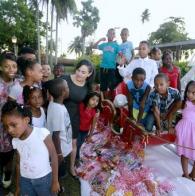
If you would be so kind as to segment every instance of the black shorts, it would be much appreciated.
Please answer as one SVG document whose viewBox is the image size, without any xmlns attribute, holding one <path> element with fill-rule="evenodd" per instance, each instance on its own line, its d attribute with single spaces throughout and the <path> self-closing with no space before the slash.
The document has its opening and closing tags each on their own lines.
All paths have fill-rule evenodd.
<svg viewBox="0 0 195 196">
<path fill-rule="evenodd" d="M 14 150 L 12 150 L 8 152 L 0 152 L 0 169 L 4 169 L 2 168 L 5 167 L 9 162 L 13 160 L 14 152 Z"/>
<path fill-rule="evenodd" d="M 117 70 L 113 69 L 100 68 L 100 90 L 103 91 L 107 91 L 109 87 L 110 90 L 114 90 L 116 86 L 116 71 Z"/>
</svg>

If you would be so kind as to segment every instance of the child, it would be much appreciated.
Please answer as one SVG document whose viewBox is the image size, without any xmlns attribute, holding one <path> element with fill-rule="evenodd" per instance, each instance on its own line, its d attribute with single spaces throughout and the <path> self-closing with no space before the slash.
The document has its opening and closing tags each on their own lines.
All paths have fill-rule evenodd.
<svg viewBox="0 0 195 196">
<path fill-rule="evenodd" d="M 161 73 L 157 75 L 156 74 L 154 81 L 155 85 L 155 89 L 150 95 L 150 101 L 152 106 L 152 110 L 153 114 L 151 113 L 147 115 L 146 120 L 147 121 L 146 130 L 151 131 L 152 131 L 153 126 L 154 122 L 155 119 L 156 126 L 156 130 L 157 134 L 160 134 L 160 132 L 163 128 L 167 129 L 170 134 L 173 130 L 172 129 L 172 122 L 174 113 L 177 111 L 180 106 L 181 102 L 181 97 L 179 91 L 170 87 L 169 88 L 169 83 L 168 78 L 165 74 Z"/>
<path fill-rule="evenodd" d="M 118 66 L 119 72 L 121 76 L 125 78 L 125 82 L 127 82 L 132 75 L 133 70 L 138 67 L 140 67 L 144 69 L 146 73 L 146 81 L 152 88 L 154 85 L 154 76 L 158 74 L 158 70 L 156 62 L 153 60 L 148 58 L 149 51 L 150 51 L 148 42 L 146 41 L 141 41 L 139 45 L 139 53 L 140 57 L 139 59 L 135 59 L 130 62 L 130 64 L 125 67 L 122 65 Z"/>
<path fill-rule="evenodd" d="M 50 65 L 46 64 L 45 64 L 43 65 L 42 66 L 43 77 L 42 80 L 43 83 L 47 82 L 50 78 L 51 74 L 51 69 Z"/>
<path fill-rule="evenodd" d="M 108 30 L 107 35 L 108 42 L 98 45 L 100 42 L 105 41 L 106 41 L 106 38 L 102 38 L 98 41 L 95 43 L 94 48 L 96 48 L 103 51 L 102 61 L 100 67 L 100 91 L 103 91 L 104 96 L 106 97 L 106 92 L 108 89 L 108 88 L 112 91 L 113 91 L 116 85 L 116 74 L 115 76 L 116 68 L 116 58 L 118 54 L 119 50 L 119 45 L 114 41 L 115 35 L 115 30 L 112 28 Z"/>
<path fill-rule="evenodd" d="M 158 69 L 161 67 L 161 50 L 159 48 L 155 47 L 153 47 L 150 52 L 150 58 L 156 61 Z"/>
<path fill-rule="evenodd" d="M 170 87 L 178 89 L 180 92 L 181 88 L 180 77 L 181 73 L 179 67 L 178 67 L 174 65 L 173 66 L 173 61 L 171 52 L 167 51 L 166 50 L 163 54 L 162 59 L 163 65 L 160 69 L 159 71 L 162 73 L 166 74 L 167 75 L 169 79 L 169 83 Z"/>
<path fill-rule="evenodd" d="M 60 64 L 58 64 L 54 66 L 53 70 L 54 78 L 56 78 L 60 77 L 64 75 L 64 65 Z"/>
<path fill-rule="evenodd" d="M 43 103 L 43 93 L 41 89 L 37 87 L 29 87 L 27 84 L 25 87 L 24 85 L 23 94 L 24 104 L 27 106 L 29 106 L 32 114 L 32 125 L 36 127 L 42 128 L 45 127 L 46 123 L 46 118 L 44 110 L 42 107 Z"/>
<path fill-rule="evenodd" d="M 1 68 L 0 77 L 0 118 L 1 120 L 1 110 L 8 97 L 8 91 L 10 87 L 14 84 L 18 82 L 18 79 L 16 79 L 17 67 L 16 58 L 14 54 L 6 51 L 7 52 L 3 52 L 0 56 L 0 64 Z M 4 188 L 8 188 L 11 184 L 12 163 L 13 157 L 13 148 L 11 142 L 11 136 L 5 131 L 1 122 L 0 120 L 0 172 L 2 175 L 3 173 L 2 183 L 4 187 Z"/>
<path fill-rule="evenodd" d="M 12 100 L 14 100 L 21 104 L 25 103 L 24 102 L 22 92 L 23 94 L 23 87 L 26 85 L 30 86 L 37 85 L 38 87 L 38 83 L 41 82 L 43 74 L 42 73 L 42 68 L 40 64 L 39 64 L 34 60 L 30 60 L 20 57 L 17 62 L 18 62 L 18 65 L 21 72 L 24 77 L 24 80 L 21 82 L 19 82 L 12 86 L 9 91 L 9 98 Z"/>
<path fill-rule="evenodd" d="M 149 110 L 149 103 L 147 102 L 148 96 L 150 92 L 151 89 L 149 85 L 145 82 L 146 74 L 145 70 L 141 68 L 135 68 L 132 74 L 132 80 L 127 83 L 128 93 L 128 100 L 129 112 L 130 118 L 135 119 L 138 123 L 142 123 L 145 124 L 144 121 L 146 114 Z"/>
<path fill-rule="evenodd" d="M 31 127 L 31 122 L 32 118 L 30 110 L 25 107 L 20 105 L 14 101 L 9 101 L 5 103 L 2 109 L 2 121 L 4 125 L 6 130 L 13 138 L 12 143 L 13 147 L 17 152 L 16 159 L 17 163 L 16 168 L 16 195 L 19 195 L 19 188 L 20 190 L 20 195 L 29 195 L 29 194 L 42 196 L 45 195 L 51 196 L 53 193 L 57 193 L 59 191 L 58 174 L 58 170 L 57 155 L 51 138 L 48 130 L 44 128 Z M 49 164 L 51 160 L 51 165 Z"/>
<path fill-rule="evenodd" d="M 134 55 L 133 45 L 132 42 L 131 42 L 127 40 L 129 35 L 129 30 L 127 28 L 123 28 L 120 35 L 121 35 L 122 43 L 120 46 L 120 50 L 125 57 L 126 61 L 125 64 L 129 64 L 132 59 L 133 59 Z"/>
<path fill-rule="evenodd" d="M 78 138 L 78 156 L 79 154 L 80 148 L 81 146 L 84 142 L 86 137 L 94 130 L 97 120 L 98 116 L 99 118 L 99 113 L 101 105 L 101 96 L 99 93 L 95 92 L 90 92 L 86 97 L 84 101 L 81 103 L 80 104 L 79 109 L 80 107 L 79 113 L 80 111 L 80 126 Z"/>
<path fill-rule="evenodd" d="M 36 60 L 36 54 L 35 50 L 29 47 L 24 47 L 20 50 L 19 55 L 19 56 L 25 59 L 34 60 Z"/>
<path fill-rule="evenodd" d="M 63 101 L 69 97 L 69 89 L 66 81 L 60 78 L 58 78 L 51 81 L 50 80 L 49 92 L 52 96 L 53 98 L 53 102 L 50 102 L 48 107 L 47 116 L 47 128 L 51 131 L 54 144 L 58 155 L 59 167 L 59 178 L 60 178 L 64 177 L 66 173 L 65 158 L 71 153 L 72 149 L 72 129 L 70 121 L 70 118 L 67 110 L 63 103 Z"/>
<path fill-rule="evenodd" d="M 195 163 L 194 161 L 193 168 L 190 174 L 189 175 L 188 168 L 188 161 L 189 159 L 195 161 L 195 151 L 192 149 L 195 149 L 195 141 L 194 143 L 195 137 L 195 123 L 194 119 L 195 115 L 195 81 L 190 81 L 187 85 L 184 94 L 184 100 L 182 106 L 182 118 L 178 123 L 176 126 L 177 144 L 181 146 L 177 146 L 177 152 L 181 157 L 181 161 L 183 172 L 183 177 L 190 178 L 194 181 L 195 181 Z"/>
</svg>

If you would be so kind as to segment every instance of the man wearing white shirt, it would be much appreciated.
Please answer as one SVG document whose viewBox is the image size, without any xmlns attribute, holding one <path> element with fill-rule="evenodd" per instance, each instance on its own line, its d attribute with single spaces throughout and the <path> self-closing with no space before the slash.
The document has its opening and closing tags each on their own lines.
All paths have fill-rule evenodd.
<svg viewBox="0 0 195 196">
<path fill-rule="evenodd" d="M 124 65 L 120 66 L 118 66 L 119 72 L 122 77 L 124 77 L 124 81 L 126 82 L 129 80 L 134 69 L 139 67 L 143 68 L 146 72 L 146 81 L 152 88 L 154 85 L 154 77 L 158 74 L 158 70 L 156 62 L 153 60 L 148 58 L 148 54 L 150 50 L 149 47 L 149 45 L 147 41 L 141 41 L 139 45 L 139 54 L 140 58 L 139 59 L 135 59 L 130 62 L 125 68 Z"/>
</svg>

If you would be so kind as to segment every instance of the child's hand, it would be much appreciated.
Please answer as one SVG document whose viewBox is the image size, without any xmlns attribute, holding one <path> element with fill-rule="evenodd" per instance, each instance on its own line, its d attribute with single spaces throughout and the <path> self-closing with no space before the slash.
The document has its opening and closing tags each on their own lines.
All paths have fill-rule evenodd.
<svg viewBox="0 0 195 196">
<path fill-rule="evenodd" d="M 106 41 L 106 38 L 104 37 L 99 40 L 101 41 Z"/>
<path fill-rule="evenodd" d="M 98 109 L 95 115 L 96 118 L 99 118 L 100 114 L 100 110 Z"/>
<path fill-rule="evenodd" d="M 64 159 L 63 155 L 61 154 L 59 154 L 58 157 L 58 164 L 60 164 Z"/>
<path fill-rule="evenodd" d="M 159 136 L 160 136 L 161 131 L 159 130 L 161 129 L 156 129 L 156 135 Z"/>
<path fill-rule="evenodd" d="M 54 182 L 52 182 L 52 186 L 51 189 L 52 193 L 53 193 L 57 194 L 60 190 L 60 186 L 58 181 Z"/>
<path fill-rule="evenodd" d="M 175 133 L 175 129 L 173 127 L 169 127 L 168 132 L 170 134 L 174 134 Z"/>
</svg>

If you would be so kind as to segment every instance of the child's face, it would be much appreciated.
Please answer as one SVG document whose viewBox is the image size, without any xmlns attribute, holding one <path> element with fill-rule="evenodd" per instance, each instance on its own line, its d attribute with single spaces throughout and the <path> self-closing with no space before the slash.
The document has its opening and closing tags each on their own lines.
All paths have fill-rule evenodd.
<svg viewBox="0 0 195 196">
<path fill-rule="evenodd" d="M 88 106 L 92 108 L 98 107 L 97 106 L 99 102 L 99 97 L 95 96 L 94 96 L 90 98 L 89 101 Z"/>
<path fill-rule="evenodd" d="M 36 90 L 32 91 L 32 92 L 29 97 L 29 104 L 32 108 L 36 108 L 36 109 L 40 108 L 43 104 L 43 96 L 41 90 Z"/>
<path fill-rule="evenodd" d="M 91 74 L 89 71 L 88 67 L 86 65 L 82 65 L 76 70 L 75 75 L 77 81 L 82 82 L 86 81 L 86 80 Z"/>
<path fill-rule="evenodd" d="M 113 41 L 115 37 L 115 31 L 113 30 L 109 30 L 107 34 L 108 41 Z"/>
<path fill-rule="evenodd" d="M 22 117 L 18 115 L 14 115 L 15 114 L 11 115 L 5 115 L 2 120 L 5 127 L 5 128 L 10 135 L 15 138 L 20 138 L 26 130 L 28 127 L 28 126 L 30 119 L 27 117 Z"/>
<path fill-rule="evenodd" d="M 165 55 L 165 56 L 163 60 L 163 64 L 166 65 L 172 65 L 172 58 L 170 54 L 169 54 Z"/>
<path fill-rule="evenodd" d="M 63 91 L 64 93 L 63 96 L 64 94 L 63 98 L 66 99 L 69 97 L 69 88 L 67 83 L 64 79 L 64 86 L 63 84 L 64 88 L 64 90 Z"/>
<path fill-rule="evenodd" d="M 188 100 L 189 98 L 189 101 L 194 102 L 195 100 L 195 85 L 191 85 L 188 87 L 187 96 Z"/>
<path fill-rule="evenodd" d="M 62 67 L 58 66 L 56 66 L 55 68 L 54 66 L 53 73 L 55 77 L 56 78 L 61 77 L 64 73 L 64 69 Z"/>
<path fill-rule="evenodd" d="M 29 70 L 30 72 L 29 78 L 30 77 L 31 77 L 34 83 L 35 82 L 40 82 L 41 81 L 43 77 L 42 66 L 40 64 L 36 63 L 33 67 L 33 68 Z"/>
<path fill-rule="evenodd" d="M 2 66 L 2 71 L 4 75 L 8 78 L 12 79 L 16 76 L 17 70 L 17 63 L 14 61 L 6 59 L 6 60 L 3 61 Z"/>
<path fill-rule="evenodd" d="M 167 89 L 169 85 L 168 80 L 167 82 L 165 78 L 157 78 L 157 80 L 156 78 L 154 82 L 155 88 L 156 90 L 159 94 L 164 95 L 167 93 Z"/>
<path fill-rule="evenodd" d="M 145 79 L 145 75 L 141 74 L 138 74 L 132 77 L 132 79 L 134 84 L 137 89 L 141 88 L 143 84 Z"/>
<path fill-rule="evenodd" d="M 42 65 L 43 77 L 43 81 L 47 81 L 49 78 L 51 74 L 51 70 L 50 65 L 44 64 L 46 65 Z"/>
<path fill-rule="evenodd" d="M 146 58 L 147 57 L 149 52 L 150 52 L 148 45 L 145 43 L 141 43 L 139 46 L 139 54 L 141 58 Z"/>
<path fill-rule="evenodd" d="M 21 54 L 21 58 L 22 57 L 25 59 L 32 60 L 36 60 L 36 55 L 31 53 L 24 53 L 26 54 Z"/>
<path fill-rule="evenodd" d="M 127 41 L 129 34 L 130 33 L 126 30 L 123 30 L 121 33 L 121 38 L 123 42 Z"/>
</svg>

